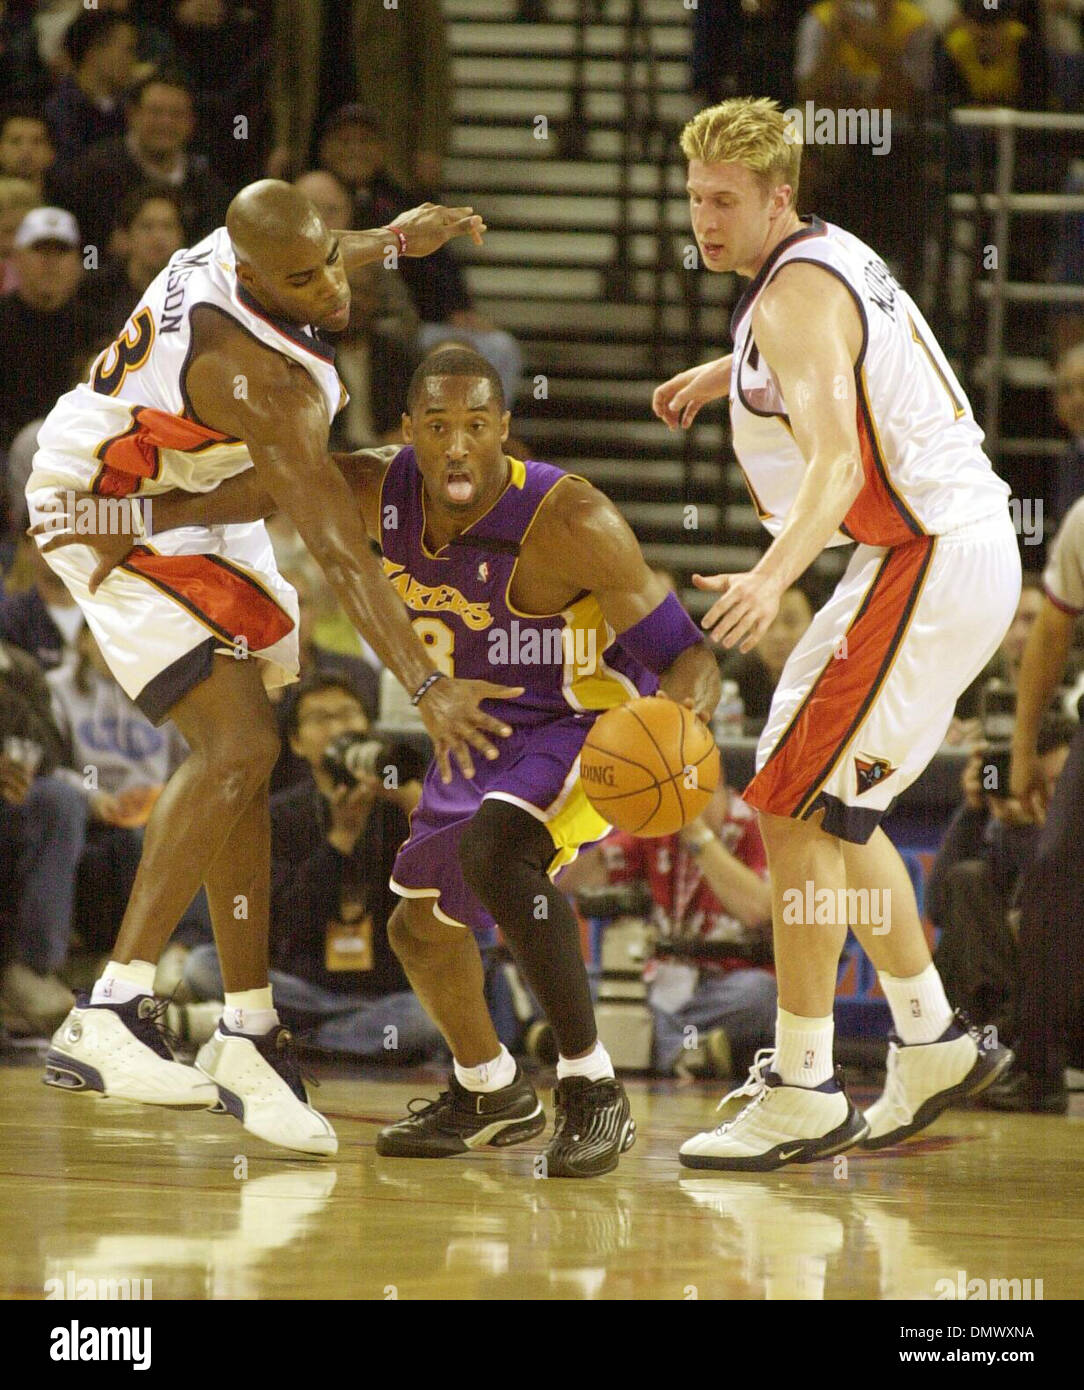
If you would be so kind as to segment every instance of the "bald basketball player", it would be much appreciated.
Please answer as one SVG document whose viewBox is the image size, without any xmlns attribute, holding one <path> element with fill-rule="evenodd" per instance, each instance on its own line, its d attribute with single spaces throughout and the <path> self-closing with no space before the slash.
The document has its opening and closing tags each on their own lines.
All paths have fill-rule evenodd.
<svg viewBox="0 0 1084 1390">
<path fill-rule="evenodd" d="M 707 270 L 749 279 L 731 319 L 734 353 L 679 375 L 655 391 L 654 410 L 671 427 L 688 424 L 705 402 L 728 395 L 735 453 L 772 544 L 749 573 L 693 578 L 718 597 L 702 621 L 717 642 L 749 652 L 768 630 L 784 594 L 826 546 L 858 542 L 846 571 L 783 667 L 744 799 L 758 809 L 770 865 L 779 1003 L 775 1048 L 762 1053 L 737 1095 L 749 1102 L 732 1121 L 686 1140 L 679 1157 L 689 1167 L 762 1170 L 825 1157 L 858 1143 L 885 1148 L 921 1130 L 950 1104 L 991 1084 L 1013 1055 L 953 1013 L 928 948 L 908 871 L 879 823 L 899 793 L 920 775 L 945 738 L 957 699 L 995 651 L 1013 618 L 1021 586 L 1020 559 L 1007 505 L 1009 491 L 982 451 L 982 435 L 958 381 L 917 308 L 875 251 L 841 228 L 796 211 L 802 145 L 775 102 L 739 97 L 700 112 L 682 132 L 693 229 Z M 850 925 L 876 966 L 895 1024 L 884 1093 L 863 1115 L 849 1102 L 833 1066 L 833 1009 L 837 964 Z"/>
<path fill-rule="evenodd" d="M 93 990 L 57 1031 L 47 1058 L 46 1081 L 58 1087 L 183 1108 L 224 1107 L 254 1133 L 275 1144 L 319 1155 L 336 1152 L 332 1126 L 310 1106 L 268 985 L 269 777 L 280 747 L 267 690 L 297 678 L 297 595 L 279 576 L 264 525 L 195 526 L 142 539 L 108 575 L 88 544 L 49 544 L 79 537 L 55 508 L 57 496 L 83 490 L 126 506 L 179 485 L 201 493 L 248 469 L 295 524 L 358 630 L 412 694 L 448 777 L 452 758 L 469 779 L 475 752 L 494 759 L 508 726 L 479 707 L 483 698 L 518 693 L 494 683 L 454 680 L 435 667 L 373 555 L 350 491 L 327 454 L 330 421 L 346 399 L 324 331 L 343 330 L 349 318 L 351 269 L 395 255 L 424 256 L 459 235 L 480 239 L 485 224 L 469 209 L 421 205 L 384 229 L 330 232 L 306 197 L 287 184 L 267 180 L 245 187 L 230 204 L 226 226 L 172 259 L 133 311 L 121 337 L 95 361 L 88 380 L 60 400 L 43 425 L 27 493 L 32 523 L 49 522 L 37 532 L 48 560 L 80 605 L 117 680 L 154 723 L 173 718 L 192 751 L 164 790 L 146 827 L 143 855 L 112 958 Z M 162 1034 L 153 988 L 155 962 L 201 882 L 207 891 L 226 990 L 224 1019 L 193 1068 L 176 1063 Z"/>
</svg>

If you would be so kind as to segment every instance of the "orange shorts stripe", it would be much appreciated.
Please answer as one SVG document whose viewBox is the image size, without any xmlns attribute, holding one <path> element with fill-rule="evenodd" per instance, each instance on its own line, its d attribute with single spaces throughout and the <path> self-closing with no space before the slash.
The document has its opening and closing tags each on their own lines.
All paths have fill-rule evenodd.
<svg viewBox="0 0 1084 1390">
<path fill-rule="evenodd" d="M 923 533 L 923 529 L 892 486 L 879 444 L 864 375 L 860 373 L 858 380 L 858 400 L 856 408 L 856 421 L 865 483 L 844 519 L 841 529 L 846 535 L 863 543 L 876 546 L 893 546 L 906 543 Z"/>
<path fill-rule="evenodd" d="M 250 650 L 259 651 L 271 646 L 289 633 L 294 625 L 292 619 L 256 580 L 220 557 L 207 555 L 160 555 L 146 547 L 136 546 L 124 562 L 122 568 L 139 575 L 180 604 L 230 644 L 243 636 Z"/>
<path fill-rule="evenodd" d="M 771 754 L 742 794 L 748 805 L 782 816 L 802 817 L 832 771 L 886 680 L 918 599 L 934 549 L 934 537 L 922 537 L 889 550 L 846 634 L 846 656 L 829 659 Z"/>
<path fill-rule="evenodd" d="M 102 495 L 127 496 L 137 490 L 142 480 L 156 478 L 159 470 L 161 448 L 190 453 L 221 443 L 236 442 L 230 437 L 186 418 L 148 407 L 137 406 L 132 409 L 131 424 L 121 433 L 104 441 L 95 451 L 102 464 L 90 490 Z"/>
</svg>

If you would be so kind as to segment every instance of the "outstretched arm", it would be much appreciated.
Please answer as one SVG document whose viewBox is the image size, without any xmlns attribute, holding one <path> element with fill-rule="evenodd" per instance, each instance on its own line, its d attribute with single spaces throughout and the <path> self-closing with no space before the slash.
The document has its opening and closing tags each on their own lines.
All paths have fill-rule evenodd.
<svg viewBox="0 0 1084 1390">
<path fill-rule="evenodd" d="M 427 256 L 458 236 L 469 235 L 476 245 L 481 245 L 486 226 L 482 218 L 469 207 L 450 208 L 430 203 L 425 203 L 398 215 L 389 226 L 394 229 L 390 235 L 388 227 L 361 231 L 335 231 L 331 234 L 338 238 L 347 275 L 364 265 L 383 260 L 392 250 L 396 256 L 419 257 Z"/>
</svg>

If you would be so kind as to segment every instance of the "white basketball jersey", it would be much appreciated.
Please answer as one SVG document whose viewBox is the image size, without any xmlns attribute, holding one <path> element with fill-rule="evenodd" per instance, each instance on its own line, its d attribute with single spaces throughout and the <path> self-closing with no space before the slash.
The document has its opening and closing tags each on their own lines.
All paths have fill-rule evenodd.
<svg viewBox="0 0 1084 1390">
<path fill-rule="evenodd" d="M 983 436 L 963 391 L 917 307 L 873 250 L 845 230 L 812 217 L 769 256 L 740 299 L 730 322 L 734 344 L 730 389 L 730 411 L 734 448 L 760 519 L 773 536 L 779 533 L 798 492 L 808 463 L 793 438 L 779 382 L 760 355 L 752 333 L 753 310 L 760 295 L 783 266 L 797 261 L 819 264 L 842 281 L 854 296 L 863 323 L 863 344 L 855 370 L 857 424 L 865 482 L 842 527 L 828 544 L 837 545 L 853 540 L 880 546 L 894 545 L 924 534 L 941 534 L 1005 509 L 1010 489 L 995 473 L 982 448 Z"/>
<path fill-rule="evenodd" d="M 313 330 L 272 317 L 237 282 L 234 252 L 224 226 L 193 247 L 176 252 L 165 269 L 151 283 L 120 335 L 95 361 L 87 381 L 61 397 L 42 425 L 28 491 L 47 486 L 90 488 L 104 495 L 153 494 L 173 487 L 204 492 L 252 465 L 245 443 L 200 423 L 185 393 L 185 374 L 192 346 L 191 311 L 195 305 L 209 305 L 236 321 L 262 343 L 303 366 L 319 385 L 331 419 L 348 399 L 334 366 L 334 349 Z M 245 385 L 239 377 L 234 389 L 241 392 Z"/>
</svg>

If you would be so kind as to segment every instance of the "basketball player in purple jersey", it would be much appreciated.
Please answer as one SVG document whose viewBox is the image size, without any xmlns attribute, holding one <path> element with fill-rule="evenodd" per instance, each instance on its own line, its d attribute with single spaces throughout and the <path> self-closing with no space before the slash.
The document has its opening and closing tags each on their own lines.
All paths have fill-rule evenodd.
<svg viewBox="0 0 1084 1390">
<path fill-rule="evenodd" d="M 393 869 L 392 886 L 403 898 L 389 924 L 389 936 L 416 993 L 441 1030 L 456 1060 L 448 1091 L 378 1135 L 379 1154 L 431 1159 L 525 1141 L 543 1131 L 546 1120 L 536 1092 L 497 1037 L 485 1004 L 479 943 L 500 928 L 554 1031 L 559 1049 L 555 1133 L 545 1152 L 548 1176 L 588 1177 L 611 1171 L 635 1137 L 628 1101 L 597 1034 L 576 918 L 550 876 L 610 828 L 587 800 L 578 776 L 580 748 L 600 711 L 657 690 L 709 717 L 720 694 L 717 663 L 701 632 L 645 562 L 631 530 L 611 502 L 584 480 L 545 463 L 521 461 L 503 454 L 509 423 L 498 373 L 472 350 L 448 349 L 426 359 L 412 380 L 403 430 L 411 445 L 336 456 L 369 534 L 380 541 L 384 568 L 439 672 L 523 687 L 519 697 L 486 703 L 514 732 L 470 780 L 438 753 Z M 212 493 L 165 503 L 166 524 L 239 522 L 263 515 L 273 506 L 252 475 L 241 475 Z"/>
</svg>

